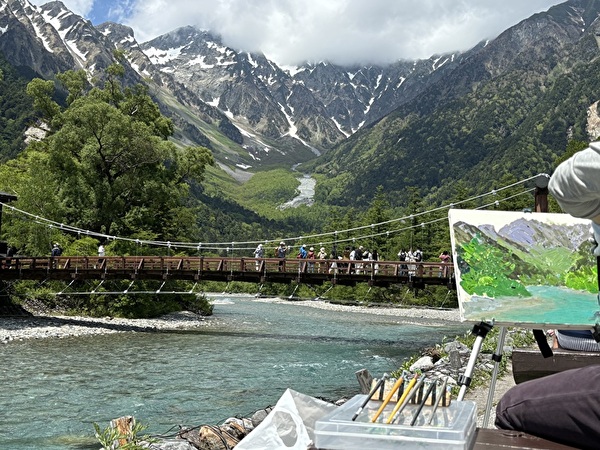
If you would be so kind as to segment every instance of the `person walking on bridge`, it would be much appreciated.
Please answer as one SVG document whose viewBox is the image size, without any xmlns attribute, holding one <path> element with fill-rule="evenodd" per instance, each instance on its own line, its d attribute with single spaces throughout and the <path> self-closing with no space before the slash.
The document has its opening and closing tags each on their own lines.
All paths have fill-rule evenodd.
<svg viewBox="0 0 600 450">
<path fill-rule="evenodd" d="M 448 268 L 447 264 L 451 262 L 451 257 L 448 251 L 444 250 L 439 256 L 439 258 L 442 264 L 440 267 L 440 271 L 439 276 L 442 277 L 447 277 L 448 273 Z"/>
<path fill-rule="evenodd" d="M 258 259 L 260 259 L 264 257 L 264 250 L 262 244 L 258 244 L 258 245 L 254 252 L 254 257 L 256 258 L 255 267 L 256 271 L 259 271 L 260 267 L 260 262 Z"/>
<path fill-rule="evenodd" d="M 299 253 L 298 252 L 297 258 L 301 259 L 305 259 L 307 258 L 307 254 L 306 245 L 304 244 L 300 246 Z"/>
<path fill-rule="evenodd" d="M 285 267 L 285 260 L 287 249 L 285 242 L 281 241 L 279 246 L 276 250 L 276 257 L 280 259 L 279 264 L 279 272 L 284 271 Z"/>
<path fill-rule="evenodd" d="M 325 247 L 321 247 L 319 253 L 317 254 L 317 258 L 320 260 L 326 260 L 327 258 L 327 253 L 325 249 Z M 318 266 L 318 272 L 320 273 L 325 270 L 323 270 L 324 265 L 321 263 L 319 263 Z"/>
<path fill-rule="evenodd" d="M 310 247 L 306 257 L 309 260 L 308 265 L 308 272 L 310 273 L 314 273 L 314 262 L 310 261 L 316 259 L 316 257 L 314 247 Z"/>
<path fill-rule="evenodd" d="M 55 243 L 51 251 L 51 256 L 52 258 L 61 256 L 62 254 L 62 250 L 59 244 L 57 243 Z M 55 269 L 57 265 L 56 261 L 52 261 L 52 265 Z"/>
<path fill-rule="evenodd" d="M 59 244 L 57 243 L 55 243 L 51 251 L 51 255 L 52 257 L 56 257 L 61 256 L 62 252 L 62 250 Z"/>
</svg>

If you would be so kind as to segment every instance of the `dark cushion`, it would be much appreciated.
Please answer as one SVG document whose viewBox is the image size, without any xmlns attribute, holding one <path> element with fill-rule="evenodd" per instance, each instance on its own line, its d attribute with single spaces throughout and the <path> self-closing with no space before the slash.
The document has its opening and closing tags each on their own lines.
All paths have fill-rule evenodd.
<svg viewBox="0 0 600 450">
<path fill-rule="evenodd" d="M 585 449 L 600 448 L 600 364 L 569 370 L 519 384 L 507 391 L 497 405 L 495 426 L 502 429 L 521 431 L 552 441 Z"/>
</svg>

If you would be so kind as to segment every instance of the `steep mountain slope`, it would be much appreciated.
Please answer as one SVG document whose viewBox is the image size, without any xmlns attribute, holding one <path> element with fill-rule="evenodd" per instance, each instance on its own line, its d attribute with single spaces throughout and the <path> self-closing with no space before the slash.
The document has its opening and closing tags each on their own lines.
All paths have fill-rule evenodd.
<svg viewBox="0 0 600 450">
<path fill-rule="evenodd" d="M 0 2 L 0 25 L 4 31 L 0 37 L 0 49 L 7 60 L 17 67 L 22 66 L 29 67 L 45 78 L 51 78 L 58 72 L 74 69 L 85 69 L 93 76 L 113 62 L 112 52 L 115 46 L 96 30 L 90 22 L 71 12 L 60 2 L 53 1 L 38 7 L 26 1 L 14 0 Z"/>
<path fill-rule="evenodd" d="M 202 100 L 228 112 L 241 128 L 254 131 L 272 139 L 290 137 L 327 147 L 339 140 L 340 134 L 333 122 L 326 118 L 320 104 L 314 100 L 308 91 L 302 86 L 289 86 L 286 74 L 262 55 L 251 55 L 247 53 L 238 53 L 222 45 L 219 39 L 192 27 L 184 27 L 142 45 L 144 52 L 150 56 L 156 68 L 164 72 L 173 73 L 180 82 L 188 87 Z"/>
<path fill-rule="evenodd" d="M 316 170 L 326 176 L 327 180 L 317 186 L 319 199 L 341 205 L 364 204 L 381 184 L 399 204 L 403 202 L 406 187 L 416 186 L 440 199 L 453 198 L 452 184 L 463 178 L 476 193 L 492 188 L 499 178 L 507 172 L 515 175 L 518 179 L 541 172 L 551 172 L 553 159 L 564 151 L 568 138 L 586 140 L 596 138 L 586 134 L 586 114 L 591 105 L 598 100 L 599 73 L 597 36 L 600 1 L 572 0 L 521 22 L 484 47 L 465 56 L 457 67 L 417 96 L 371 127 L 361 131 L 319 160 Z"/>
<path fill-rule="evenodd" d="M 126 49 L 128 58 L 119 60 L 125 69 L 125 84 L 131 84 L 148 82 L 152 95 L 160 104 L 162 112 L 173 120 L 177 127 L 176 139 L 186 145 L 201 145 L 211 148 L 223 161 L 230 160 L 232 165 L 245 160 L 237 155 L 246 155 L 240 144 L 242 140 L 240 133 L 229 121 L 225 115 L 213 107 L 204 103 L 169 76 L 152 69 L 150 60 L 140 51 L 131 29 L 116 24 L 94 27 L 90 22 L 71 12 L 60 2 L 51 2 L 41 6 L 35 6 L 25 0 L 0 0 L 0 51 L 9 63 L 21 70 L 28 69 L 44 79 L 53 79 L 56 73 L 68 70 L 85 70 L 90 80 L 103 77 L 105 69 L 116 61 L 115 50 Z"/>
<path fill-rule="evenodd" d="M 241 146 L 244 140 L 240 132 L 229 120 L 226 115 L 214 107 L 202 101 L 182 84 L 176 81 L 171 74 L 158 71 L 154 68 L 153 63 L 143 51 L 134 36 L 133 30 L 129 27 L 110 22 L 98 25 L 97 29 L 118 49 L 124 52 L 126 61 L 141 78 L 139 82 L 144 82 L 149 85 L 152 95 L 161 107 L 162 113 L 171 118 L 176 126 L 175 139 L 184 145 L 200 145 L 211 149 L 217 160 L 223 162 L 227 161 L 228 165 L 243 164 L 250 162 L 247 158 L 247 153 Z"/>
<path fill-rule="evenodd" d="M 323 62 L 290 68 L 281 68 L 261 54 L 251 54 L 226 47 L 218 36 L 189 25 L 140 45 L 142 49 L 162 73 L 168 73 L 207 103 L 214 105 L 226 113 L 238 127 L 284 143 L 295 139 L 318 155 L 365 125 L 384 116 L 396 107 L 410 99 L 457 64 L 455 55 L 437 56 L 421 61 L 403 61 L 384 67 L 341 67 Z"/>
</svg>

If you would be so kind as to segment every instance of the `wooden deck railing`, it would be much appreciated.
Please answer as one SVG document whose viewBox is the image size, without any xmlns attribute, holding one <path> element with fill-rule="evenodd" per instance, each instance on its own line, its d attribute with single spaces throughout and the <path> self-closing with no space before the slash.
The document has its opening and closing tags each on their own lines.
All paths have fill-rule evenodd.
<svg viewBox="0 0 600 450">
<path fill-rule="evenodd" d="M 365 261 L 286 259 L 268 258 L 261 259 L 245 258 L 202 257 L 118 256 L 99 257 L 79 256 L 62 256 L 60 257 L 17 257 L 0 259 L 0 280 L 31 279 L 37 280 L 50 279 L 62 280 L 83 279 L 175 279 L 199 281 L 203 280 L 222 281 L 272 282 L 285 283 L 295 282 L 313 284 L 328 282 L 351 285 L 362 282 L 367 282 L 373 285 L 386 286 L 393 284 L 409 284 L 419 287 L 429 284 L 454 286 L 453 265 L 450 263 L 428 262 L 410 263 L 395 261 Z"/>
</svg>

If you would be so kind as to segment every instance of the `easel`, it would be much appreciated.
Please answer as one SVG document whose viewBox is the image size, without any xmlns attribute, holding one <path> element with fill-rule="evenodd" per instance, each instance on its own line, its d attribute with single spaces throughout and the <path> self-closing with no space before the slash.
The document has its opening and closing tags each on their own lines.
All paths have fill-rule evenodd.
<svg viewBox="0 0 600 450">
<path fill-rule="evenodd" d="M 486 322 L 481 322 L 478 324 L 474 325 L 472 332 L 476 337 L 465 371 L 459 378 L 458 383 L 461 387 L 457 399 L 459 401 L 463 400 L 465 394 L 467 389 L 471 383 L 474 370 L 483 342 L 489 331 L 493 328 L 493 324 Z M 487 428 L 495 390 L 495 386 L 499 370 L 499 364 L 502 358 L 502 354 L 506 333 L 506 327 L 500 327 L 500 332 L 495 353 L 491 356 L 494 363 L 494 367 L 490 384 L 483 423 L 483 428 Z"/>
<path fill-rule="evenodd" d="M 472 332 L 476 337 L 464 374 L 459 377 L 458 383 L 461 387 L 456 400 L 462 401 L 464 397 L 467 389 L 471 383 L 473 373 L 483 342 L 489 332 L 493 328 L 493 324 L 486 322 L 481 322 L 478 324 L 474 325 Z M 499 365 L 502 359 L 504 346 L 506 335 L 506 327 L 500 326 L 497 344 L 495 352 L 492 356 L 494 363 L 493 371 L 488 393 L 483 421 L 482 428 L 487 428 L 490 416 L 499 369 Z M 596 324 L 591 330 L 593 335 L 597 342 L 600 342 L 600 324 Z M 552 351 L 547 355 L 541 347 L 540 336 L 535 336 L 541 351 L 544 357 L 552 356 Z M 600 293 L 597 300 L 600 306 Z"/>
</svg>

